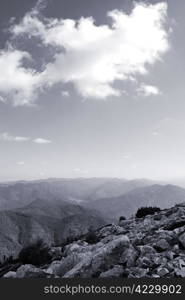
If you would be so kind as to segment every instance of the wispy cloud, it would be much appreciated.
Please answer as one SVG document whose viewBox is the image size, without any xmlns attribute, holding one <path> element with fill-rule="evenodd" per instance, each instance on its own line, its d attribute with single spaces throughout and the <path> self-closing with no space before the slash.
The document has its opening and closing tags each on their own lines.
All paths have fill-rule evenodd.
<svg viewBox="0 0 185 300">
<path fill-rule="evenodd" d="M 157 131 L 155 131 L 151 134 L 154 136 L 158 136 L 159 134 L 159 132 Z"/>
<path fill-rule="evenodd" d="M 18 160 L 17 165 L 22 166 L 26 165 L 25 164 L 25 162 L 23 161 L 19 161 Z"/>
<path fill-rule="evenodd" d="M 4 133 L 0 133 L 0 141 L 9 142 L 25 142 L 30 141 L 37 144 L 47 144 L 51 143 L 51 141 L 47 139 L 42 138 L 38 138 L 32 139 L 30 137 L 20 136 L 14 136 L 10 134 L 7 132 L 2 132 Z"/>
<path fill-rule="evenodd" d="M 151 96 L 156 96 L 161 94 L 161 93 L 158 87 L 150 85 L 142 84 L 141 84 L 139 88 L 137 90 L 138 95 L 146 97 Z"/>
<path fill-rule="evenodd" d="M 121 157 L 126 160 L 131 158 L 131 155 L 129 154 L 125 154 Z"/>
<path fill-rule="evenodd" d="M 34 143 L 39 144 L 47 144 L 51 143 L 51 141 L 47 139 L 39 138 L 37 138 L 33 140 Z"/>
<path fill-rule="evenodd" d="M 71 96 L 70 95 L 69 91 L 65 90 L 63 91 L 62 92 L 62 96 L 67 98 L 67 97 Z"/>
<path fill-rule="evenodd" d="M 0 102 L 6 103 L 6 101 L 4 97 L 0 96 Z"/>
<path fill-rule="evenodd" d="M 105 99 L 110 96 L 118 97 L 122 94 L 120 89 L 113 84 L 117 81 L 124 81 L 136 78 L 138 74 L 147 75 L 149 65 L 153 65 L 156 61 L 160 60 L 162 55 L 169 49 L 168 36 L 168 30 L 166 29 L 167 5 L 165 1 L 154 5 L 141 3 L 136 3 L 131 13 L 127 15 L 124 11 L 118 10 L 114 10 L 107 13 L 110 22 L 102 25 L 97 25 L 92 17 L 82 17 L 78 21 L 71 19 L 57 19 L 40 17 L 39 10 L 45 2 L 39 1 L 36 7 L 30 12 L 26 14 L 19 24 L 15 24 L 11 26 L 11 32 L 14 38 L 37 38 L 37 44 L 39 39 L 43 46 L 53 48 L 53 57 L 49 63 L 45 61 L 40 72 L 26 66 L 23 61 L 31 59 L 30 53 L 19 50 L 12 46 L 0 52 L 0 69 L 4 70 L 2 75 L 0 75 L 0 94 L 7 96 L 12 100 L 15 105 L 23 105 L 33 103 L 37 98 L 39 93 L 45 88 L 49 88 L 58 83 L 72 83 L 79 94 L 86 98 L 90 98 Z M 155 94 L 156 90 L 144 89 L 145 94 L 149 93 Z"/>
<path fill-rule="evenodd" d="M 10 142 L 24 142 L 30 140 L 30 138 L 29 137 L 19 136 L 15 136 L 11 135 L 7 132 L 4 132 L 0 134 L 0 140 Z"/>
</svg>

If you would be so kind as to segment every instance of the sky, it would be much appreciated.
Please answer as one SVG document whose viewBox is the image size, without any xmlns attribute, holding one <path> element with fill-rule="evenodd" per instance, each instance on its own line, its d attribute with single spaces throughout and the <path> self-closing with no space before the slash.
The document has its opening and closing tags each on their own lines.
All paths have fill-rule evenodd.
<svg viewBox="0 0 185 300">
<path fill-rule="evenodd" d="M 68 0 L 24 0 L 2 0 L 0 6 L 0 181 L 42 179 L 54 177 L 74 178 L 79 177 L 104 177 L 166 179 L 185 179 L 185 58 L 184 19 L 185 4 L 183 0 L 154 1 L 110 0 L 80 0 L 76 1 Z"/>
</svg>

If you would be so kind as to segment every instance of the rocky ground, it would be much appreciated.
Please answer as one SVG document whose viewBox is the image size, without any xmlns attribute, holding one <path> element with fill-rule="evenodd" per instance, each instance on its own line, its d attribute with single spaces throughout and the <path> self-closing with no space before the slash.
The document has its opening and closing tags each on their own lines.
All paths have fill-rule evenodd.
<svg viewBox="0 0 185 300">
<path fill-rule="evenodd" d="M 4 266 L 0 271 L 0 275 L 6 278 L 43 277 L 49 278 L 54 277 L 72 278 L 77 277 L 81 278 L 88 277 L 99 277 L 103 278 L 124 277 L 130 278 L 153 277 L 151 278 L 165 277 L 169 278 L 174 277 L 185 277 L 185 203 L 176 206 L 172 208 L 163 210 L 153 215 L 149 215 L 143 218 L 133 218 L 121 221 L 116 224 L 110 224 L 101 228 L 93 233 L 96 238 L 88 243 L 84 237 L 74 242 L 61 247 L 54 247 L 49 250 L 52 256 L 52 261 L 45 265 L 38 268 L 32 265 L 23 265 L 17 264 Z"/>
</svg>

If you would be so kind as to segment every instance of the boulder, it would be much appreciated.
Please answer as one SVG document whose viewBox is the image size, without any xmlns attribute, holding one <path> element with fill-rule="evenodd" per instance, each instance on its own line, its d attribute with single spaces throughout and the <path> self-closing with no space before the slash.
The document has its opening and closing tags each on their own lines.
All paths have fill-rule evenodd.
<svg viewBox="0 0 185 300">
<path fill-rule="evenodd" d="M 177 277 L 185 278 L 185 268 L 180 268 L 182 269 L 175 269 L 175 271 L 174 272 Z"/>
<path fill-rule="evenodd" d="M 28 265 L 30 264 L 26 265 L 23 265 L 19 268 L 18 269 L 16 273 L 16 278 L 33 278 L 31 277 L 36 278 L 47 278 L 47 275 L 50 275 L 48 274 L 43 270 L 32 265 Z"/>
<path fill-rule="evenodd" d="M 141 256 L 145 257 L 149 259 L 153 259 L 153 257 L 157 255 L 157 254 L 156 250 L 151 246 L 149 245 L 145 245 L 143 246 L 139 246 L 138 248 L 140 251 L 140 256 Z"/>
<path fill-rule="evenodd" d="M 145 269 L 137 267 L 133 267 L 129 269 L 125 269 L 128 270 L 129 276 L 128 274 L 128 278 L 143 278 L 147 277 L 147 273 L 149 272 L 149 269 Z"/>
<path fill-rule="evenodd" d="M 61 261 L 54 261 L 47 267 L 49 268 L 45 269 L 45 272 L 49 274 L 56 274 L 58 269 L 61 265 Z"/>
<path fill-rule="evenodd" d="M 115 278 L 122 277 L 124 271 L 122 266 L 118 265 L 115 265 L 113 268 L 107 271 L 101 273 L 99 277 L 102 278 Z"/>
<path fill-rule="evenodd" d="M 159 267 L 157 270 L 157 275 L 160 275 L 158 276 L 163 277 L 169 273 L 169 270 L 166 268 Z"/>
<path fill-rule="evenodd" d="M 10 271 L 3 276 L 5 278 L 16 278 L 17 276 L 16 277 L 16 272 L 12 271 Z"/>
<path fill-rule="evenodd" d="M 101 247 L 97 250 L 87 257 L 86 257 L 64 276 L 65 278 L 78 277 L 91 277 L 94 275 L 94 277 L 97 273 L 101 273 L 108 270 L 111 266 L 116 264 L 117 260 L 118 261 L 125 249 L 129 247 L 130 243 L 129 239 L 127 236 L 123 235 L 123 236 L 117 238 Z"/>
<path fill-rule="evenodd" d="M 111 225 L 103 227 L 99 232 L 98 235 L 99 238 L 103 238 L 108 236 L 111 235 L 118 235 L 124 233 L 124 229 L 120 226 L 113 224 L 111 224 Z"/>
<path fill-rule="evenodd" d="M 61 258 L 62 254 L 62 247 L 52 247 L 49 251 L 49 255 L 51 256 L 53 260 L 55 259 L 56 260 Z"/>
<path fill-rule="evenodd" d="M 161 252 L 166 250 L 169 249 L 170 246 L 168 242 L 166 242 L 168 241 L 164 239 L 160 239 L 157 243 L 152 246 L 158 251 Z"/>
<path fill-rule="evenodd" d="M 152 266 L 153 264 L 153 262 L 149 259 L 146 257 L 139 257 L 136 262 L 136 265 L 141 268 L 148 268 Z"/>
<path fill-rule="evenodd" d="M 122 254 L 120 259 L 120 263 L 126 265 L 126 267 L 131 267 L 135 265 L 135 262 L 138 257 L 138 255 L 139 255 L 137 250 L 131 245 L 130 246 L 130 247 L 125 250 Z"/>
<path fill-rule="evenodd" d="M 63 259 L 53 270 L 55 274 L 61 277 L 65 274 L 72 269 L 83 260 L 87 259 L 91 254 L 91 252 L 85 253 L 79 253 L 73 252 L 75 253 L 72 253 L 68 256 Z"/>
<path fill-rule="evenodd" d="M 184 249 L 185 249 L 185 232 L 178 237 L 178 238 L 180 242 Z"/>
</svg>

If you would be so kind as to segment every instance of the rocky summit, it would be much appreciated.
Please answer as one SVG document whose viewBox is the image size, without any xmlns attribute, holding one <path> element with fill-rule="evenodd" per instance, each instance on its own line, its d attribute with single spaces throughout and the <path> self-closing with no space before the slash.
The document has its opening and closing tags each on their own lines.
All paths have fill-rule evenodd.
<svg viewBox="0 0 185 300">
<path fill-rule="evenodd" d="M 99 278 L 140 278 L 144 277 L 155 278 L 164 277 L 168 278 L 177 277 L 185 277 L 185 203 L 174 206 L 174 207 L 162 210 L 152 215 L 148 215 L 142 218 L 131 217 L 130 219 L 117 221 L 117 224 L 109 224 L 100 228 L 88 235 L 82 237 L 77 240 L 55 247 L 50 248 L 51 260 L 47 263 L 38 267 L 30 264 L 23 264 L 18 261 L 3 266 L 0 270 L 1 277 L 10 278 L 40 277 L 51 278 Z"/>
</svg>

